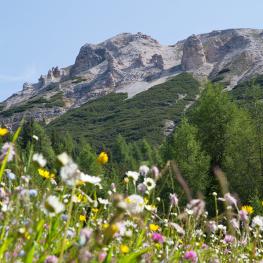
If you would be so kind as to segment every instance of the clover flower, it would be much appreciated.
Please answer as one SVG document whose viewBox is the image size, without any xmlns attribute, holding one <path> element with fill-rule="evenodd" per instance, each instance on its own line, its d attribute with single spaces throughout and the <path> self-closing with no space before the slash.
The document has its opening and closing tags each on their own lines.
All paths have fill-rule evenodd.
<svg viewBox="0 0 263 263">
<path fill-rule="evenodd" d="M 186 251 L 184 255 L 184 259 L 194 263 L 198 262 L 198 257 L 195 251 L 191 250 L 190 251 Z"/>
<path fill-rule="evenodd" d="M 164 237 L 159 233 L 154 232 L 154 234 L 153 232 L 151 237 L 152 239 L 155 243 L 160 243 L 160 244 L 164 243 Z"/>
<path fill-rule="evenodd" d="M 141 167 L 140 165 L 139 172 L 141 176 L 146 177 L 150 170 L 148 166 L 144 165 L 142 165 Z"/>
</svg>

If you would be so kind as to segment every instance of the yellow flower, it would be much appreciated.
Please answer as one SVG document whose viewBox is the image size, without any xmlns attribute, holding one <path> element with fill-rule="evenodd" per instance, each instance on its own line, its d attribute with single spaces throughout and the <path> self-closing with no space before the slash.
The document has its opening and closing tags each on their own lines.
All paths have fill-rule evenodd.
<svg viewBox="0 0 263 263">
<path fill-rule="evenodd" d="M 121 252 L 125 254 L 129 252 L 129 247 L 127 245 L 121 244 L 120 248 Z"/>
<path fill-rule="evenodd" d="M 80 214 L 79 219 L 81 222 L 85 222 L 86 220 L 86 216 L 85 215 L 81 215 Z"/>
<path fill-rule="evenodd" d="M 4 136 L 8 134 L 9 132 L 7 128 L 0 128 L 0 136 Z"/>
<path fill-rule="evenodd" d="M 151 231 L 157 231 L 159 228 L 159 226 L 154 224 L 150 224 L 149 227 Z"/>
<path fill-rule="evenodd" d="M 94 213 L 98 213 L 99 209 L 97 208 L 92 208 L 92 212 Z"/>
<path fill-rule="evenodd" d="M 47 170 L 40 168 L 38 170 L 39 175 L 43 177 L 43 178 L 50 179 L 54 179 L 55 175 L 52 173 L 51 173 Z"/>
<path fill-rule="evenodd" d="M 245 205 L 244 207 L 243 205 L 241 209 L 246 212 L 248 213 L 246 214 L 252 214 L 254 211 L 253 207 L 248 205 Z"/>
<path fill-rule="evenodd" d="M 106 223 L 102 225 L 103 229 L 106 229 L 110 226 L 108 225 L 110 224 Z"/>
<path fill-rule="evenodd" d="M 129 178 L 127 177 L 124 178 L 124 183 L 127 184 L 129 183 Z"/>
<path fill-rule="evenodd" d="M 109 158 L 106 152 L 101 152 L 98 157 L 97 159 L 97 163 L 98 162 L 103 165 L 107 163 L 109 159 Z"/>
</svg>

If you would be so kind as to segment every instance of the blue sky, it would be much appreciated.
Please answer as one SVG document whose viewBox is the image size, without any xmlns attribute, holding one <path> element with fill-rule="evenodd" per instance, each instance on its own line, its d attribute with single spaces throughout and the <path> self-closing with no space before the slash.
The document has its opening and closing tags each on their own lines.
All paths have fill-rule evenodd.
<svg viewBox="0 0 263 263">
<path fill-rule="evenodd" d="M 142 32 L 150 35 L 164 44 L 172 44 L 194 33 L 205 33 L 216 29 L 237 28 L 263 28 L 263 0 L 223 0 L 219 1 L 205 0 L 92 0 L 0 0 L 0 101 L 21 89 L 24 82 L 36 82 L 40 74 L 45 74 L 52 66 L 67 66 L 73 63 L 81 46 L 86 43 L 97 43 L 122 32 Z"/>
</svg>

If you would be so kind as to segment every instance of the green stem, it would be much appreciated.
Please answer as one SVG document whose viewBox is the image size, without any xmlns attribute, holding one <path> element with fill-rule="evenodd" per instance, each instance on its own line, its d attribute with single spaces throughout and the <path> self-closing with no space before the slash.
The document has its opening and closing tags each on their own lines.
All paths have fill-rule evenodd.
<svg viewBox="0 0 263 263">
<path fill-rule="evenodd" d="M 67 234 L 70 224 L 71 218 L 73 207 L 73 198 L 75 194 L 76 186 L 74 185 L 72 189 L 71 198 L 68 211 L 68 216 L 65 229 L 63 238 L 61 247 L 61 251 L 58 263 L 62 263 L 63 261 L 64 256 L 64 252 L 66 245 L 67 238 Z"/>
</svg>

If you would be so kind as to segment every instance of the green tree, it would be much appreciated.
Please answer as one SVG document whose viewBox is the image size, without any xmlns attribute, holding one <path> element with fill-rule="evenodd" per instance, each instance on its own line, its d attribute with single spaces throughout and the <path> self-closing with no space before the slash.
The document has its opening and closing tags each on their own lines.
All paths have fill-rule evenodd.
<svg viewBox="0 0 263 263">
<path fill-rule="evenodd" d="M 90 145 L 86 143 L 87 144 L 82 144 L 82 146 L 77 159 L 77 162 L 81 170 L 89 174 L 94 175 L 99 175 L 103 173 L 103 169 L 101 165 L 95 160 L 97 160 L 97 156 Z"/>
<path fill-rule="evenodd" d="M 197 138 L 198 132 L 197 128 L 190 124 L 189 124 L 188 120 L 184 118 L 176 130 L 172 137 L 171 144 L 169 145 L 170 153 L 169 160 L 175 160 L 183 177 L 185 178 L 190 187 L 195 193 L 200 192 L 204 193 L 209 181 L 209 177 L 210 157 L 201 149 L 201 145 Z"/>
</svg>

